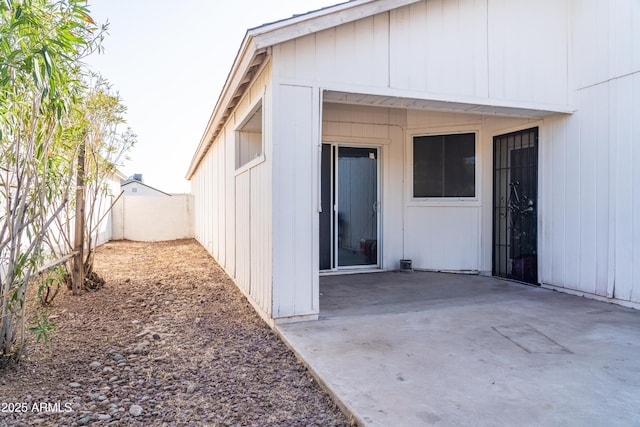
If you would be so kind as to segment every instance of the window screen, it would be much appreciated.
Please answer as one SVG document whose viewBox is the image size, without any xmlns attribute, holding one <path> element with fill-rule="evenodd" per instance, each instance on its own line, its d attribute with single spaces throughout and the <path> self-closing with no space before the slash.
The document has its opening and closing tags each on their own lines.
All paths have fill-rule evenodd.
<svg viewBox="0 0 640 427">
<path fill-rule="evenodd" d="M 464 197 L 475 197 L 475 133 L 426 136 L 413 137 L 413 198 Z"/>
</svg>

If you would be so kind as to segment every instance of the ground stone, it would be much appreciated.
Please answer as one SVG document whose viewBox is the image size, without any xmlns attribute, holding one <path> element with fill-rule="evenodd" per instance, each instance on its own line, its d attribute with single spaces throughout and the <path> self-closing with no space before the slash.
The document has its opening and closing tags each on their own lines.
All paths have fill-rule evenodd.
<svg viewBox="0 0 640 427">
<path fill-rule="evenodd" d="M 92 416 L 87 416 L 80 418 L 77 422 L 78 425 L 85 425 L 91 421 L 92 420 Z"/>
<path fill-rule="evenodd" d="M 46 426 L 83 426 L 87 425 L 148 426 L 218 425 L 275 426 L 298 425 L 338 427 L 348 426 L 349 422 L 289 350 L 255 312 L 235 285 L 202 247 L 191 239 L 159 243 L 131 242 L 110 242 L 96 249 L 96 268 L 107 282 L 100 290 L 75 296 L 63 289 L 49 309 L 58 324 L 56 337 L 45 347 L 35 343 L 35 335 L 28 331 L 34 344 L 26 347 L 25 355 L 15 367 L 0 371 L 0 395 L 5 401 L 24 402 L 58 401 L 71 404 L 75 412 L 44 417 Z M 38 414 L 12 414 L 12 419 L 0 417 L 0 425 L 21 426 L 35 425 Z M 37 287 L 31 287 L 33 302 L 37 302 Z M 132 354 L 138 345 L 144 354 Z M 148 308 L 156 306 L 158 311 L 150 313 Z M 136 338 L 144 330 L 150 333 Z M 146 302 L 148 309 L 139 309 Z M 69 379 L 60 385 L 60 378 Z"/>
</svg>

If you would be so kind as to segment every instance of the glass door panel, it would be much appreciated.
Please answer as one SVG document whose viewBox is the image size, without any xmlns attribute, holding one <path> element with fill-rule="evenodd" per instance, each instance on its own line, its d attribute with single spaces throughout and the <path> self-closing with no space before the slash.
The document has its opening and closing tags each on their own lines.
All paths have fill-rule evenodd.
<svg viewBox="0 0 640 427">
<path fill-rule="evenodd" d="M 334 221 L 335 243 L 338 263 L 338 267 L 363 266 L 378 265 L 378 153 L 376 148 L 338 147 L 337 156 L 335 196 L 336 214 Z"/>
</svg>

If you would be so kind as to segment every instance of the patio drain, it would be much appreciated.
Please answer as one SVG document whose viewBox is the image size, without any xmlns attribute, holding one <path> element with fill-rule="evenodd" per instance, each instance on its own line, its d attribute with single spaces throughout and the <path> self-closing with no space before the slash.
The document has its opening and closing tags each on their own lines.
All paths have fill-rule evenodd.
<svg viewBox="0 0 640 427">
<path fill-rule="evenodd" d="M 570 350 L 556 342 L 528 324 L 518 324 L 508 326 L 492 327 L 493 330 L 526 352 L 532 354 L 573 354 Z"/>
</svg>

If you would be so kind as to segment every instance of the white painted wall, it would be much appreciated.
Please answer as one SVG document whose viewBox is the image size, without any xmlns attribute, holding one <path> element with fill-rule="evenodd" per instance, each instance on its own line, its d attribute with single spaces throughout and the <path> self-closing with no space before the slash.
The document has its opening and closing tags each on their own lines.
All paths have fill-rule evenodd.
<svg viewBox="0 0 640 427">
<path fill-rule="evenodd" d="M 427 0 L 348 23 L 274 46 L 274 56 L 282 65 L 281 80 L 311 83 L 321 87 L 358 93 L 382 93 L 428 99 L 445 99 L 471 103 L 526 104 L 542 107 L 570 105 L 568 74 L 569 12 L 568 0 L 515 1 L 507 0 Z"/>
<path fill-rule="evenodd" d="M 573 62 L 573 78 L 577 111 L 572 116 L 551 121 L 543 136 L 546 143 L 542 145 L 541 194 L 544 211 L 541 238 L 541 280 L 546 285 L 582 294 L 614 299 L 620 303 L 637 306 L 640 302 L 640 176 L 640 119 L 640 3 L 633 1 L 602 2 L 589 0 L 581 1 L 574 0 L 571 4 L 573 15 L 572 39 L 574 43 Z"/>
<path fill-rule="evenodd" d="M 113 196 L 104 196 L 97 207 L 93 221 L 98 225 L 94 224 L 97 234 L 97 240 L 93 243 L 97 246 L 104 244 L 112 239 L 112 212 L 110 212 L 111 205 L 116 198 Z"/>
<path fill-rule="evenodd" d="M 272 99 L 270 83 L 271 67 L 267 63 L 249 88 L 202 161 L 192 179 L 192 191 L 194 198 L 195 237 L 220 264 L 263 316 L 270 319 L 272 311 L 272 278 L 271 211 L 272 207 L 271 172 L 272 127 L 271 123 Z M 236 151 L 238 139 L 244 136 L 238 131 L 261 101 L 263 112 L 263 130 L 262 134 L 263 154 L 256 158 L 253 154 L 248 162 L 237 168 L 239 156 Z M 252 145 L 257 147 L 258 141 L 254 132 Z"/>
<path fill-rule="evenodd" d="M 136 241 L 161 241 L 181 239 L 194 237 L 193 216 L 193 196 L 186 194 L 182 195 L 178 195 L 156 197 L 152 196 L 147 197 L 123 196 L 118 200 L 114 206 L 112 214 L 112 239 L 117 240 L 124 239 Z"/>
<path fill-rule="evenodd" d="M 97 228 L 98 235 L 95 244 L 97 245 L 101 245 L 111 240 L 113 235 L 113 222 L 112 217 L 113 215 L 112 206 L 117 199 L 121 192 L 120 183 L 120 177 L 114 173 L 107 181 L 107 195 L 102 196 L 98 203 L 96 205 L 96 211 L 92 220 L 94 224 L 100 222 Z"/>
<path fill-rule="evenodd" d="M 319 291 L 318 188 L 317 184 L 320 136 L 319 123 L 319 92 L 312 87 L 300 86 L 278 85 L 274 91 L 272 173 L 273 181 L 273 318 L 284 318 L 298 316 L 316 316 L 319 311 Z M 282 71 L 279 67 L 273 71 L 277 76 Z"/>
<path fill-rule="evenodd" d="M 112 239 L 112 213 L 110 209 L 120 190 L 120 176 L 113 175 L 104 183 L 107 188 L 107 194 L 100 194 L 94 204 L 94 209 L 92 213 L 90 209 L 92 202 L 90 189 L 88 190 L 85 203 L 86 227 L 92 227 L 94 231 L 91 236 L 92 241 L 91 244 L 94 247 L 104 244 Z M 47 232 L 50 243 L 57 254 L 63 255 L 71 251 L 65 242 L 65 236 L 69 237 L 73 243 L 74 238 L 75 216 L 75 207 L 70 204 L 68 204 L 59 214 L 59 220 L 52 222 Z M 47 251 L 52 248 L 46 248 Z"/>
</svg>

